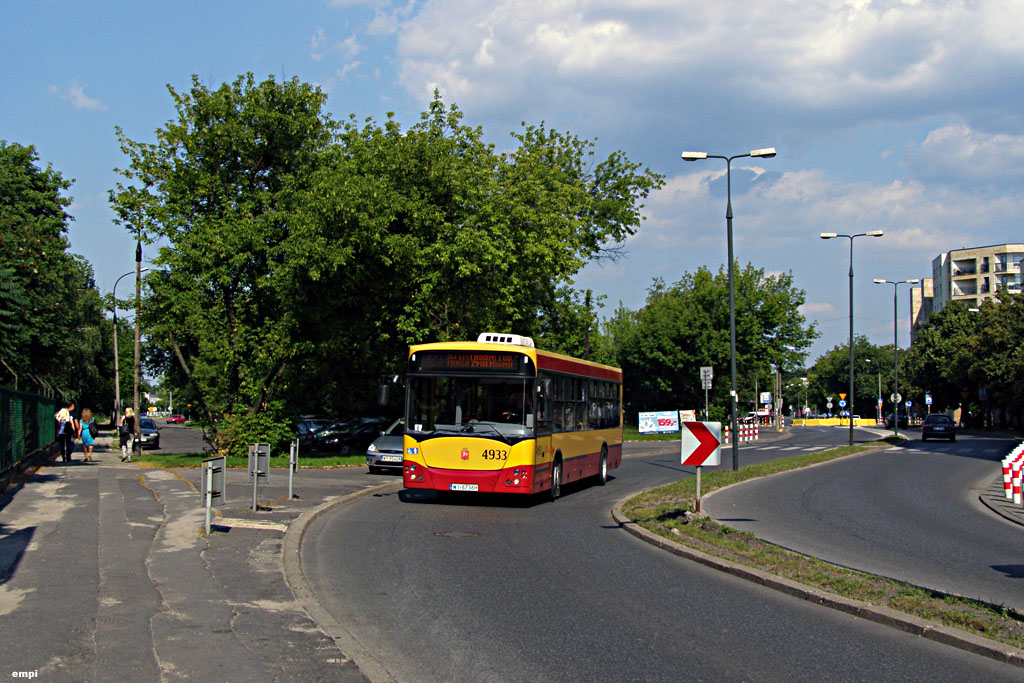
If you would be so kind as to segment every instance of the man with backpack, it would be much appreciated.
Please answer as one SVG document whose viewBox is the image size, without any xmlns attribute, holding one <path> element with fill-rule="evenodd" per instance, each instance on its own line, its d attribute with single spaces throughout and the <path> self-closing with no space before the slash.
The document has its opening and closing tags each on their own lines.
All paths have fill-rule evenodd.
<svg viewBox="0 0 1024 683">
<path fill-rule="evenodd" d="M 57 438 L 60 443 L 62 462 L 66 463 L 71 462 L 75 439 L 79 434 L 81 428 L 80 424 L 73 414 L 74 408 L 74 403 L 70 402 L 67 407 L 63 408 L 56 413 L 55 418 L 58 424 L 57 429 Z"/>
</svg>

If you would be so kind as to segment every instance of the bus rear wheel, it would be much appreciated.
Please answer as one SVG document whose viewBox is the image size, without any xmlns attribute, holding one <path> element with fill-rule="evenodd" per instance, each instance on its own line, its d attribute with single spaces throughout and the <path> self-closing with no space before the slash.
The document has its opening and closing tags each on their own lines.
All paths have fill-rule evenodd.
<svg viewBox="0 0 1024 683">
<path fill-rule="evenodd" d="M 562 474 L 562 462 L 560 458 L 558 458 L 553 462 L 552 469 L 552 474 L 551 487 L 549 493 L 550 500 L 553 502 L 558 498 L 560 494 Z"/>
<path fill-rule="evenodd" d="M 597 483 L 602 486 L 605 485 L 608 479 L 608 454 L 606 446 L 602 446 L 599 468 L 599 471 L 597 475 Z"/>
</svg>

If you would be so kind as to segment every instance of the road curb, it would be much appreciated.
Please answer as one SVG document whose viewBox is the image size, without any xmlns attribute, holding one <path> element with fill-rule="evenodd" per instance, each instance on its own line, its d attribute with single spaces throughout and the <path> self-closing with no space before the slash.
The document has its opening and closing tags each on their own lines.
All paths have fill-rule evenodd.
<svg viewBox="0 0 1024 683">
<path fill-rule="evenodd" d="M 658 535 L 642 527 L 625 516 L 622 510 L 624 503 L 636 494 L 618 501 L 610 512 L 618 525 L 641 540 L 681 557 L 777 591 L 886 626 L 1024 669 L 1024 650 L 1005 645 L 977 635 L 935 623 L 894 610 L 847 598 L 702 552 Z"/>
<path fill-rule="evenodd" d="M 319 603 L 302 570 L 300 548 L 305 531 L 311 523 L 322 515 L 340 506 L 370 495 L 375 495 L 400 486 L 399 481 L 363 489 L 324 503 L 303 513 L 290 524 L 284 536 L 282 556 L 282 569 L 285 582 L 296 600 L 324 633 L 334 641 L 344 655 L 353 661 L 365 677 L 373 682 L 391 682 L 397 680 L 375 656 Z"/>
</svg>

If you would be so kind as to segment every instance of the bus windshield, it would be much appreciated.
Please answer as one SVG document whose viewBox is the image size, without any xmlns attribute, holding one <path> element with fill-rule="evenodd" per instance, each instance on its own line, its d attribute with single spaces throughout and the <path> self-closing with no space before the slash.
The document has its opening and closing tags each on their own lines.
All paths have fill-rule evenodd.
<svg viewBox="0 0 1024 683">
<path fill-rule="evenodd" d="M 534 433 L 534 417 L 531 403 L 528 399 L 534 379 L 510 378 L 489 378 L 458 376 L 411 376 L 408 380 L 408 411 L 406 425 L 410 431 L 424 433 L 446 432 L 475 435 L 506 440 L 532 437 Z"/>
</svg>

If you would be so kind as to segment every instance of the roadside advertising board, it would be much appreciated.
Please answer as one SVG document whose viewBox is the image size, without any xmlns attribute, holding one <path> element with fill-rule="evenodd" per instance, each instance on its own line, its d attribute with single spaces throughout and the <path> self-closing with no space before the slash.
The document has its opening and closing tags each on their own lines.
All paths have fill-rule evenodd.
<svg viewBox="0 0 1024 683">
<path fill-rule="evenodd" d="M 643 412 L 639 413 L 639 420 L 638 424 L 639 432 L 643 434 L 656 433 L 675 433 L 679 431 L 679 410 L 672 411 L 661 411 Z"/>
</svg>

